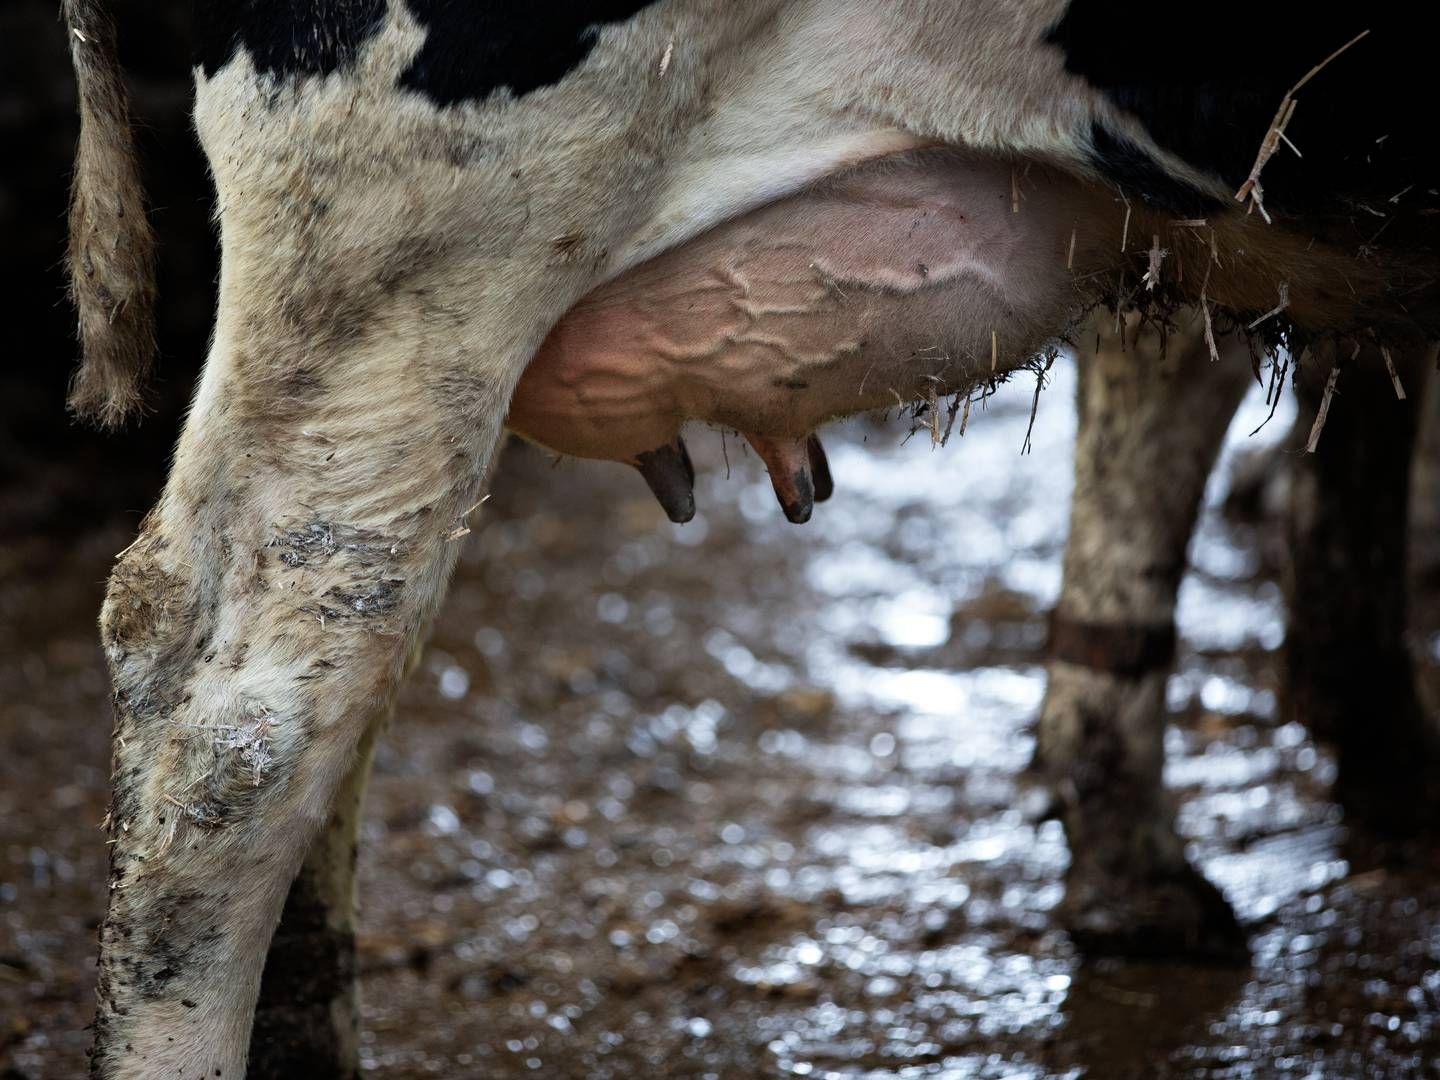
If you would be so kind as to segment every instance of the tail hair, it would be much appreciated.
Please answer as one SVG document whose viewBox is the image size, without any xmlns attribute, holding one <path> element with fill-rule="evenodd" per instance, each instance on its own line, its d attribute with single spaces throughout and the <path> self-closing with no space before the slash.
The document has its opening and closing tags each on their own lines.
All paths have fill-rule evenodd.
<svg viewBox="0 0 1440 1080">
<path fill-rule="evenodd" d="M 82 358 L 69 386 L 69 406 L 75 413 L 104 427 L 116 427 L 143 406 L 143 386 L 155 357 L 155 237 L 148 218 L 130 119 L 128 95 L 116 51 L 115 28 L 105 0 L 61 0 L 78 88 L 80 127 L 70 201 L 68 263 L 71 299 L 77 309 Z"/>
</svg>

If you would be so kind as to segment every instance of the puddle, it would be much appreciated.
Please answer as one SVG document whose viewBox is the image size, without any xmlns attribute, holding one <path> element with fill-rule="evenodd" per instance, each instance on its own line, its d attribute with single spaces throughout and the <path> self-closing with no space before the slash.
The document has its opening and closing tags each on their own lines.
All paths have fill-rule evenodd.
<svg viewBox="0 0 1440 1080">
<path fill-rule="evenodd" d="M 1233 456 L 1286 435 L 1288 416 L 1245 439 L 1267 410 L 1255 397 L 1237 421 L 1192 553 L 1199 570 L 1183 587 L 1167 773 L 1192 852 L 1252 925 L 1255 966 L 1242 972 L 1180 966 L 1082 966 L 1052 920 L 1068 855 L 1057 823 L 1038 821 L 1023 776 L 1043 686 L 1044 612 L 1058 592 L 1074 427 L 1072 370 L 1062 363 L 1041 400 L 1032 453 L 1022 456 L 1031 392 L 1018 384 L 973 413 L 965 438 L 933 452 L 927 434 L 855 420 L 828 438 L 838 491 L 805 528 L 784 523 L 758 461 L 720 433 L 693 434 L 701 512 L 689 526 L 670 526 L 633 473 L 609 465 L 551 464 L 535 451 L 512 446 L 428 653 L 379 755 L 361 850 L 365 1069 L 380 1077 L 846 1078 L 1298 1078 L 1440 1076 L 1440 882 L 1428 860 L 1383 870 L 1364 838 L 1347 831 L 1325 794 L 1334 764 L 1298 727 L 1277 722 L 1275 665 L 1283 618 L 1255 528 L 1228 525 L 1216 512 Z M 110 721 L 92 625 L 108 555 L 126 542 L 112 531 L 60 555 L 50 576 L 7 575 L 0 609 L 0 1074 L 36 1078 L 80 1074 L 104 876 L 101 832 Z"/>
</svg>

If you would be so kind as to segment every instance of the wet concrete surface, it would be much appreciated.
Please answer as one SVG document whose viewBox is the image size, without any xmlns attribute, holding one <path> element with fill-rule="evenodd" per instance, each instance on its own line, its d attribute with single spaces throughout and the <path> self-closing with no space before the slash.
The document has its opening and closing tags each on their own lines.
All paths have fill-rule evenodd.
<svg viewBox="0 0 1440 1080">
<path fill-rule="evenodd" d="M 1216 510 L 1233 457 L 1288 434 L 1284 415 L 1247 440 L 1266 408 L 1254 399 L 1236 423 L 1184 585 L 1167 773 L 1194 856 L 1234 903 L 1251 931 L 1251 969 L 1081 963 L 1052 918 L 1068 856 L 1061 831 L 1024 775 L 1043 686 L 1044 613 L 1057 592 L 1070 478 L 1073 376 L 1063 364 L 1041 400 L 1032 453 L 1021 457 L 1031 399 L 1024 385 L 1004 389 L 944 451 L 899 423 L 853 422 L 827 439 L 839 490 L 804 528 L 784 522 L 759 463 L 735 439 L 701 431 L 689 439 L 701 476 L 696 520 L 671 526 L 634 474 L 615 466 L 561 463 L 512 445 L 420 670 L 406 691 L 377 761 L 362 844 L 363 1065 L 381 1077 L 849 1078 L 1440 1077 L 1440 886 L 1433 849 L 1385 850 L 1347 825 L 1326 795 L 1334 764 L 1300 726 L 1276 722 L 1276 654 L 1283 632 L 1271 530 L 1227 523 Z M 72 1077 L 83 1072 L 97 924 L 104 899 L 103 817 L 110 717 L 93 623 L 111 554 L 129 541 L 122 526 L 71 541 L 10 543 L 0 560 L 0 1078 Z"/>
</svg>

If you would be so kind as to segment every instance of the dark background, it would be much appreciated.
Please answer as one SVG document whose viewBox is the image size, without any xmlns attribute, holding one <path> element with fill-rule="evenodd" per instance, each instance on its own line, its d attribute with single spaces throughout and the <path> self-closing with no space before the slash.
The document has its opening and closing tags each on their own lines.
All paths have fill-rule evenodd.
<svg viewBox="0 0 1440 1080">
<path fill-rule="evenodd" d="M 56 0 L 0 0 L 0 303 L 8 333 L 7 361 L 0 369 L 0 540 L 42 533 L 60 538 L 110 515 L 146 509 L 156 494 L 181 413 L 206 350 L 217 265 L 209 180 L 189 120 L 189 3 L 185 0 L 116 0 L 121 57 L 131 79 L 143 171 L 160 240 L 159 364 L 150 396 L 151 415 L 118 434 L 103 434 L 71 420 L 65 409 L 66 386 L 77 355 L 73 313 L 65 297 L 64 256 L 68 183 L 78 121 L 66 36 Z"/>
</svg>

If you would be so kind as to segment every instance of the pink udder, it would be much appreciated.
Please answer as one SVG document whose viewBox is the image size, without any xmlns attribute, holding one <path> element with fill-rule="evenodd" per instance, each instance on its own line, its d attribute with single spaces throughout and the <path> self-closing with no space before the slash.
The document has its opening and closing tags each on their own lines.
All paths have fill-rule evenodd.
<svg viewBox="0 0 1440 1080">
<path fill-rule="evenodd" d="M 560 453 L 636 463 L 646 452 L 672 444 L 685 421 L 699 420 L 737 429 L 762 440 L 799 440 L 829 419 L 962 388 L 993 368 L 995 349 L 1007 360 L 1032 353 L 1053 329 L 1066 295 L 1065 246 L 1070 230 L 1057 199 L 1030 191 L 1018 214 L 1012 205 L 1011 166 L 932 152 L 868 165 L 729 222 L 626 273 L 588 295 L 555 327 L 521 379 L 507 421 L 513 430 Z"/>
</svg>

